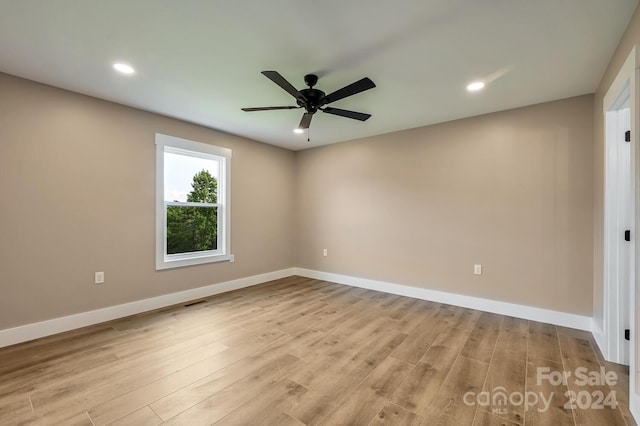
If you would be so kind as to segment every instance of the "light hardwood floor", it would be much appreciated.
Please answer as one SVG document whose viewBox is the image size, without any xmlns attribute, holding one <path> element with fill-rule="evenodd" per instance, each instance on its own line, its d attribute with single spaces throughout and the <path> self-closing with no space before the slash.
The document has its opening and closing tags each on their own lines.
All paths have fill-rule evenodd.
<svg viewBox="0 0 640 426">
<path fill-rule="evenodd" d="M 0 425 L 76 425 L 343 425 L 635 425 L 628 411 L 628 370 L 602 360 L 589 333 L 560 327 L 298 277 L 291 277 L 258 286 L 216 296 L 187 307 L 177 306 L 0 349 Z M 601 367 L 618 375 L 617 385 L 577 385 L 571 376 L 566 385 L 537 380 L 538 368 L 573 372 L 580 367 L 599 372 Z M 606 395 L 616 391 L 618 408 L 583 409 L 588 396 Z M 501 391 L 512 399 L 504 405 L 465 404 L 484 391 L 496 396 Z M 542 402 L 528 408 L 519 403 L 518 395 L 554 395 L 547 411 Z M 566 391 L 582 394 L 575 409 L 564 409 Z"/>
</svg>

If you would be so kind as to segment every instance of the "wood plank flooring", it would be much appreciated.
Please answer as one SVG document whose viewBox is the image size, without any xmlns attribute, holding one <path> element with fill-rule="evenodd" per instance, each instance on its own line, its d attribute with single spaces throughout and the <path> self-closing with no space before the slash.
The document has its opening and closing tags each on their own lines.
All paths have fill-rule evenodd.
<svg viewBox="0 0 640 426">
<path fill-rule="evenodd" d="M 191 306 L 175 306 L 0 349 L 0 425 L 316 425 L 636 425 L 628 411 L 628 369 L 603 361 L 589 333 L 545 324 L 299 277 L 291 277 L 213 297 Z M 613 371 L 619 376 L 616 385 L 581 384 L 574 372 L 583 367 L 588 371 Z M 618 404 L 594 410 L 589 403 L 614 392 Z M 565 383 L 546 380 L 540 373 L 572 373 Z M 575 402 L 567 399 L 570 392 L 576 393 Z"/>
</svg>

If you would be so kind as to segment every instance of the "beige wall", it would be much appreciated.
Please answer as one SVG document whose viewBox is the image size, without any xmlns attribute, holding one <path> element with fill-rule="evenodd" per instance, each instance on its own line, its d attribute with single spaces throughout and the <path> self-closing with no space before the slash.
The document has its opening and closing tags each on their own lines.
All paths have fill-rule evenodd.
<svg viewBox="0 0 640 426">
<path fill-rule="evenodd" d="M 593 96 L 585 96 L 294 153 L 191 124 L 0 74 L 0 195 L 2 202 L 0 229 L 0 329 L 1 329 L 295 266 L 589 315 L 593 305 L 593 235 L 593 200 L 598 204 L 599 149 L 593 147 Z M 232 249 L 237 261 L 156 272 L 154 266 L 154 219 L 155 153 L 154 134 L 158 132 L 232 148 Z M 94 271 L 106 271 L 106 283 L 100 287 L 92 284 Z M 472 264 L 483 263 L 484 275 L 473 276 Z M 322 248 L 329 249 L 329 257 L 322 257 Z"/>
<path fill-rule="evenodd" d="M 640 6 L 635 12 L 612 58 L 595 94 L 594 110 L 594 204 L 594 318 L 602 327 L 603 315 L 603 258 L 604 188 L 605 179 L 604 174 L 605 156 L 604 143 L 605 145 L 604 128 L 603 99 L 634 46 L 640 42 Z"/>
<path fill-rule="evenodd" d="M 0 73 L 0 197 L 2 201 L 0 221 L 0 330 L 15 326 L 281 269 L 292 267 L 295 153 L 164 117 L 9 76 Z M 236 263 L 220 263 L 155 272 L 155 151 L 154 136 L 157 132 L 232 148 L 232 251 L 236 257 Z M 99 286 L 93 285 L 94 271 L 106 271 L 106 284 Z"/>
<path fill-rule="evenodd" d="M 392 282 L 585 315 L 592 314 L 593 144 L 593 96 L 589 95 L 340 144 L 297 152 L 297 266 L 323 271 Z M 473 276 L 473 266 L 476 262 L 483 265 L 483 276 Z M 322 248 L 327 248 L 330 256 L 322 257 Z"/>
</svg>

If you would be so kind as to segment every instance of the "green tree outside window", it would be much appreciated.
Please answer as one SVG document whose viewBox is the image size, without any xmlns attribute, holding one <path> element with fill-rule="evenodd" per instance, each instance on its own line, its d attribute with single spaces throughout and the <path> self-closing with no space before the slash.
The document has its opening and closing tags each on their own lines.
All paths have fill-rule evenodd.
<svg viewBox="0 0 640 426">
<path fill-rule="evenodd" d="M 167 206 L 167 254 L 174 254 L 213 250 L 217 250 L 217 207 Z M 193 176 L 192 190 L 187 197 L 187 202 L 217 204 L 217 180 L 205 169 Z"/>
</svg>

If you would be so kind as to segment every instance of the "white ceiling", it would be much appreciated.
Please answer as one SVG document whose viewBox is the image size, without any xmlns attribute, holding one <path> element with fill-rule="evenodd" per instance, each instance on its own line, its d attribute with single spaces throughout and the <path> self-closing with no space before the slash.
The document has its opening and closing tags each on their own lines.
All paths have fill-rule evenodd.
<svg viewBox="0 0 640 426">
<path fill-rule="evenodd" d="M 82 93 L 174 117 L 279 146 L 297 150 L 594 92 L 639 0 L 255 0 L 251 1 L 233 0 L 0 0 L 0 71 Z M 291 96 L 259 73 L 263 70 L 277 70 L 297 88 L 304 88 L 303 75 L 314 72 L 322 77 L 316 87 L 328 93 L 368 75 L 378 87 L 330 105 L 374 115 L 365 123 L 318 112 L 311 123 L 311 142 L 292 132 L 301 118 L 301 110 L 242 113 L 241 107 L 296 104 Z M 110 67 L 116 61 L 130 62 L 138 71 L 134 76 L 124 77 Z M 490 81 L 483 93 L 467 94 L 466 83 L 478 79 Z"/>
</svg>

